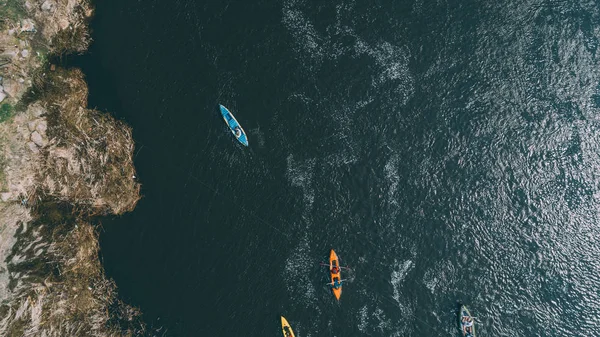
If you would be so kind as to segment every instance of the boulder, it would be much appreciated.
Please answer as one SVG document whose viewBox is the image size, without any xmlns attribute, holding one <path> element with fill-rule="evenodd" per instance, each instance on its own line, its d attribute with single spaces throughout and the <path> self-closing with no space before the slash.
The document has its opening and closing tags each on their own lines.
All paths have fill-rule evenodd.
<svg viewBox="0 0 600 337">
<path fill-rule="evenodd" d="M 35 129 L 43 136 L 46 134 L 47 126 L 47 124 L 45 120 L 40 120 Z"/>
<path fill-rule="evenodd" d="M 31 111 L 32 115 L 36 117 L 40 117 L 45 111 L 43 107 L 38 104 L 36 104 L 32 106 L 28 109 Z M 46 123 L 44 120 L 44 124 Z"/>
<path fill-rule="evenodd" d="M 0 102 L 1 102 L 5 99 L 7 95 L 2 91 L 0 89 Z"/>
<path fill-rule="evenodd" d="M 47 144 L 46 143 L 46 142 L 40 134 L 36 131 L 35 131 L 31 134 L 30 138 L 37 146 L 42 147 Z"/>
<path fill-rule="evenodd" d="M 54 1 L 48 0 L 45 0 L 41 6 L 41 8 L 43 11 L 50 12 L 54 10 L 55 6 L 56 5 Z"/>
<path fill-rule="evenodd" d="M 19 49 L 17 48 L 11 48 L 6 50 L 5 50 L 3 54 L 6 57 L 10 57 L 8 58 L 12 59 L 18 55 L 19 53 Z"/>
<path fill-rule="evenodd" d="M 21 21 L 21 32 L 35 32 L 36 30 L 33 20 L 29 19 L 26 19 Z"/>
<path fill-rule="evenodd" d="M 19 89 L 20 85 L 15 81 L 10 79 L 5 78 L 3 81 L 3 91 L 10 96 L 15 97 Z"/>
<path fill-rule="evenodd" d="M 58 20 L 58 24 L 61 30 L 63 30 L 69 27 L 70 23 L 66 18 L 61 18 Z"/>
<path fill-rule="evenodd" d="M 30 132 L 32 132 L 36 130 L 36 126 L 37 126 L 35 121 L 31 121 L 29 122 L 28 123 L 28 128 Z"/>
</svg>

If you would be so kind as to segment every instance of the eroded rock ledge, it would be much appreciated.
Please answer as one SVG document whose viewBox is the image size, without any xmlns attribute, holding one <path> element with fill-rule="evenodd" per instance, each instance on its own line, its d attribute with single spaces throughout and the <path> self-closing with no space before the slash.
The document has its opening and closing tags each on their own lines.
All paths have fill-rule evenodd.
<svg viewBox="0 0 600 337">
<path fill-rule="evenodd" d="M 139 199 L 140 184 L 136 181 L 132 158 L 134 145 L 129 127 L 106 114 L 87 108 L 87 87 L 82 73 L 76 69 L 62 69 L 48 63 L 48 55 L 85 51 L 90 41 L 86 22 L 93 13 L 87 0 L 0 0 L 0 336 L 132 336 L 146 333 L 138 311 L 117 299 L 115 283 L 106 278 L 98 257 L 98 237 L 95 227 L 89 223 L 89 216 L 100 214 L 120 214 L 132 210 Z"/>
</svg>

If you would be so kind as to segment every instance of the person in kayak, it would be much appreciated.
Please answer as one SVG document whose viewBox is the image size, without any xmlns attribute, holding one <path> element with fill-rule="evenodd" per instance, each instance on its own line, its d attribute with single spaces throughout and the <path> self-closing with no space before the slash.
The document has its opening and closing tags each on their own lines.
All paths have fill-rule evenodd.
<svg viewBox="0 0 600 337">
<path fill-rule="evenodd" d="M 241 130 L 237 125 L 234 129 L 234 131 L 236 138 L 239 138 L 241 135 Z"/>
<path fill-rule="evenodd" d="M 462 319 L 463 331 L 465 335 L 468 334 L 470 335 L 471 333 L 471 327 L 473 326 L 473 322 L 472 318 L 468 316 L 464 316 Z"/>
<path fill-rule="evenodd" d="M 339 267 L 337 266 L 333 266 L 331 270 L 332 274 L 338 274 L 339 272 Z"/>
<path fill-rule="evenodd" d="M 340 280 L 336 278 L 334 282 L 330 283 L 334 289 L 339 289 L 342 285 L 344 281 L 342 280 Z"/>
</svg>

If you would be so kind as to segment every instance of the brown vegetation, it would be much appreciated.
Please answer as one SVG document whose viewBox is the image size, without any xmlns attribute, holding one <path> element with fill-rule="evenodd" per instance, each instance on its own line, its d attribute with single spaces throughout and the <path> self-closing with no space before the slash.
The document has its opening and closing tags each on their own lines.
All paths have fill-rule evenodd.
<svg viewBox="0 0 600 337">
<path fill-rule="evenodd" d="M 0 312 L 4 312 L 6 325 L 0 324 L 0 333 L 4 336 L 42 335 L 53 336 L 131 336 L 144 334 L 144 325 L 139 321 L 140 313 L 118 300 L 114 283 L 106 278 L 98 258 L 98 246 L 97 235 L 93 226 L 78 219 L 69 206 L 55 203 L 45 203 L 38 205 L 35 216 L 36 220 L 28 225 L 22 223 L 19 229 L 18 239 L 8 257 L 10 271 L 19 275 L 10 285 L 12 291 L 16 294 L 18 299 L 10 304 L 0 307 Z"/>
<path fill-rule="evenodd" d="M 87 87 L 80 70 L 65 70 L 60 68 L 55 71 L 49 71 L 45 76 L 41 86 L 35 89 L 43 93 L 41 101 L 47 111 L 49 145 L 44 148 L 41 178 L 43 192 L 60 200 L 70 200 L 92 213 L 108 213 L 121 214 L 134 208 L 139 198 L 140 184 L 134 179 L 135 171 L 132 158 L 134 147 L 130 128 L 124 124 L 116 121 L 109 115 L 84 108 L 87 104 Z"/>
<path fill-rule="evenodd" d="M 97 214 L 121 214 L 134 208 L 139 198 L 140 184 L 134 179 L 133 155 L 134 145 L 129 127 L 106 114 L 87 108 L 87 86 L 80 70 L 67 70 L 48 65 L 46 55 L 79 52 L 86 49 L 90 41 L 86 21 L 92 14 L 88 0 L 0 0 L 0 307 L 0 336 L 131 336 L 144 334 L 145 328 L 138 311 L 117 299 L 115 283 L 106 277 L 98 258 L 98 237 L 94 226 L 89 223 L 89 216 Z"/>
</svg>

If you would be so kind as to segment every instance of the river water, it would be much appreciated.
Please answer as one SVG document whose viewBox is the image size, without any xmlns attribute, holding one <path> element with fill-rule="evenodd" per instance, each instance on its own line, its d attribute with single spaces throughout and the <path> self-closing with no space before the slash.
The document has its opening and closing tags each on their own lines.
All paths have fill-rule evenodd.
<svg viewBox="0 0 600 337">
<path fill-rule="evenodd" d="M 298 336 L 457 336 L 457 302 L 466 303 L 477 318 L 478 336 L 600 336 L 600 248 L 597 244 L 600 219 L 600 64 L 597 53 L 600 34 L 600 6 L 592 1 L 509 0 L 505 1 L 279 0 L 247 1 L 96 1 L 97 12 L 91 24 L 94 42 L 89 53 L 73 62 L 84 69 L 90 86 L 90 106 L 111 112 L 133 126 L 136 145 L 135 161 L 144 196 L 135 211 L 120 218 L 104 219 L 100 254 L 108 275 L 116 281 L 121 299 L 142 309 L 146 322 L 170 336 L 281 336 L 279 314 L 287 317 Z M 342 274 L 348 280 L 338 303 L 325 284 L 329 276 L 319 263 L 326 260 L 332 247 L 353 271 Z M 249 135 L 250 148 L 238 145 L 218 113 L 219 102 L 231 110 Z"/>
</svg>

